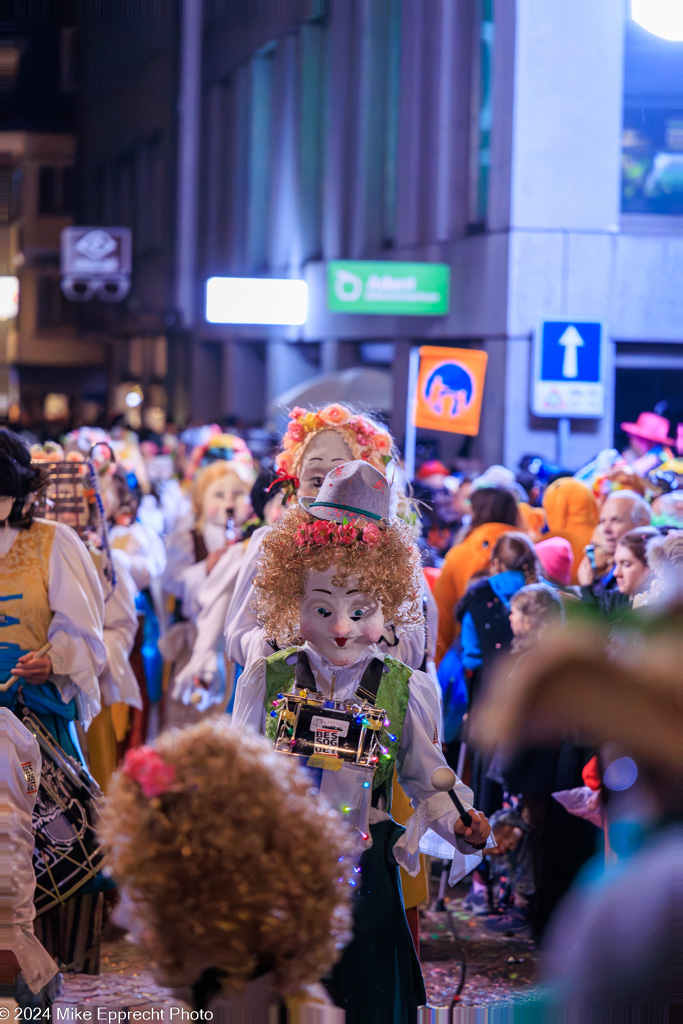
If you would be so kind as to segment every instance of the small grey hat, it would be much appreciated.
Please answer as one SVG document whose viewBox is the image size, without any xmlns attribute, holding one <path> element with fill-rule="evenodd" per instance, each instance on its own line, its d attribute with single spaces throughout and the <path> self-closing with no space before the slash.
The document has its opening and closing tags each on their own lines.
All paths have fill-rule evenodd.
<svg viewBox="0 0 683 1024">
<path fill-rule="evenodd" d="M 357 524 L 378 523 L 391 519 L 391 488 L 387 480 L 379 471 L 363 460 L 355 460 L 336 467 L 328 473 L 316 498 L 300 497 L 299 504 L 316 518 L 332 522 Z"/>
</svg>

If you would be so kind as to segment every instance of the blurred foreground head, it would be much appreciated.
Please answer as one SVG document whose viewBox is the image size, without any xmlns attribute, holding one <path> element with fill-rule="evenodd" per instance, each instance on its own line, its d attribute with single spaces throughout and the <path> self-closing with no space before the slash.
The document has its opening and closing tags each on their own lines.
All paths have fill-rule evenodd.
<svg viewBox="0 0 683 1024">
<path fill-rule="evenodd" d="M 508 664 L 500 667 L 473 718 L 472 729 L 476 742 L 488 751 L 500 746 L 509 753 L 531 744 L 555 744 L 571 733 L 594 745 L 612 743 L 621 753 L 631 756 L 655 785 L 661 810 L 672 813 L 681 802 L 681 792 L 677 782 L 683 769 L 683 696 L 679 682 L 683 658 L 683 610 L 680 605 L 657 623 L 651 620 L 626 635 L 618 646 L 609 644 L 597 627 L 574 623 L 549 631 L 541 637 L 532 657 L 523 658 L 511 675 Z"/>
<path fill-rule="evenodd" d="M 349 877 L 353 867 L 353 844 L 341 817 L 321 799 L 312 798 L 304 773 L 275 753 L 264 739 L 236 731 L 223 719 L 211 719 L 183 730 L 164 733 L 153 746 L 131 750 L 113 780 L 100 823 L 100 834 L 109 852 L 108 866 L 134 907 L 135 934 L 168 986 L 193 986 L 207 969 L 220 972 L 224 995 L 235 995 L 252 979 L 272 972 L 276 989 L 284 995 L 320 978 L 333 965 L 350 936 Z"/>
</svg>

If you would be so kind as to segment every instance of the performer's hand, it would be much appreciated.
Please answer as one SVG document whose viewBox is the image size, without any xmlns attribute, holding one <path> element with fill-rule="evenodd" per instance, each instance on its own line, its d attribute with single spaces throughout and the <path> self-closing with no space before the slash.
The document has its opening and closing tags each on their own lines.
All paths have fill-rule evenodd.
<svg viewBox="0 0 683 1024">
<path fill-rule="evenodd" d="M 48 654 L 38 658 L 33 657 L 32 653 L 29 652 L 18 659 L 17 666 L 12 670 L 12 674 L 23 678 L 26 683 L 39 685 L 45 682 L 53 672 L 53 668 L 51 660 Z"/>
<path fill-rule="evenodd" d="M 591 565 L 587 556 L 584 556 L 577 569 L 577 575 L 578 583 L 582 586 L 589 586 L 593 584 L 595 580 L 595 572 Z"/>
<path fill-rule="evenodd" d="M 467 843 L 475 847 L 480 846 L 486 842 L 491 832 L 491 827 L 485 815 L 473 809 L 469 811 L 471 818 L 471 827 L 466 827 L 459 818 L 456 820 L 454 828 L 456 834 L 464 838 Z"/>
<path fill-rule="evenodd" d="M 207 690 L 211 687 L 211 682 L 202 678 L 198 676 L 193 676 L 193 682 L 195 689 L 200 689 Z"/>
</svg>

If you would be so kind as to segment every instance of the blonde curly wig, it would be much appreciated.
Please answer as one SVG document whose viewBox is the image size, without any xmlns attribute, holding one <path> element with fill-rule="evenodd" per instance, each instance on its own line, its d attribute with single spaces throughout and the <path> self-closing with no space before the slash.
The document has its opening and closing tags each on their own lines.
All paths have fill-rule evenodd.
<svg viewBox="0 0 683 1024">
<path fill-rule="evenodd" d="M 420 552 L 414 542 L 410 527 L 398 518 L 381 528 L 379 544 L 369 544 L 360 539 L 349 545 L 338 544 L 297 546 L 296 539 L 300 528 L 319 521 L 297 504 L 289 508 L 264 539 L 254 584 L 256 595 L 251 607 L 263 627 L 266 638 L 275 641 L 281 648 L 302 644 L 299 607 L 304 595 L 307 576 L 311 570 L 324 571 L 333 565 L 337 567 L 340 586 L 350 579 L 357 579 L 360 592 L 374 596 L 379 600 L 386 622 L 391 623 L 398 635 L 412 632 L 423 624 Z"/>
<path fill-rule="evenodd" d="M 214 967 L 226 973 L 222 991 L 230 998 L 255 976 L 272 970 L 277 989 L 285 995 L 325 975 L 351 937 L 350 880 L 356 850 L 345 823 L 323 799 L 313 796 L 305 775 L 262 738 L 236 731 L 226 719 L 210 719 L 185 729 L 166 732 L 153 745 L 164 764 L 175 766 L 171 784 L 150 800 L 124 768 L 113 777 L 99 823 L 99 834 L 108 852 L 108 864 L 119 884 L 126 887 L 141 921 L 146 950 L 166 984 L 177 987 L 193 984 L 206 968 Z"/>
</svg>

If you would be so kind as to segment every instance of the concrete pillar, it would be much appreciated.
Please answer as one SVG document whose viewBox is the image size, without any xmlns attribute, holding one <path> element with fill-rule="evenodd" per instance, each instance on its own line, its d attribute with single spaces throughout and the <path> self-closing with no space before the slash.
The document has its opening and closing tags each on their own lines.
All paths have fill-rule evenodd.
<svg viewBox="0 0 683 1024">
<path fill-rule="evenodd" d="M 557 420 L 534 419 L 530 414 L 531 338 L 540 318 L 556 316 L 608 319 L 615 235 L 618 230 L 620 203 L 620 140 L 623 94 L 623 51 L 625 6 L 622 0 L 578 0 L 571 4 L 534 0 L 517 0 L 514 30 L 514 90 L 511 147 L 508 289 L 508 347 L 505 376 L 504 459 L 512 467 L 524 452 L 534 451 L 555 460 Z M 610 400 L 604 419 L 572 422 L 568 454 L 569 468 L 579 465 L 611 441 Z M 495 45 L 503 45 L 498 33 Z"/>
</svg>

